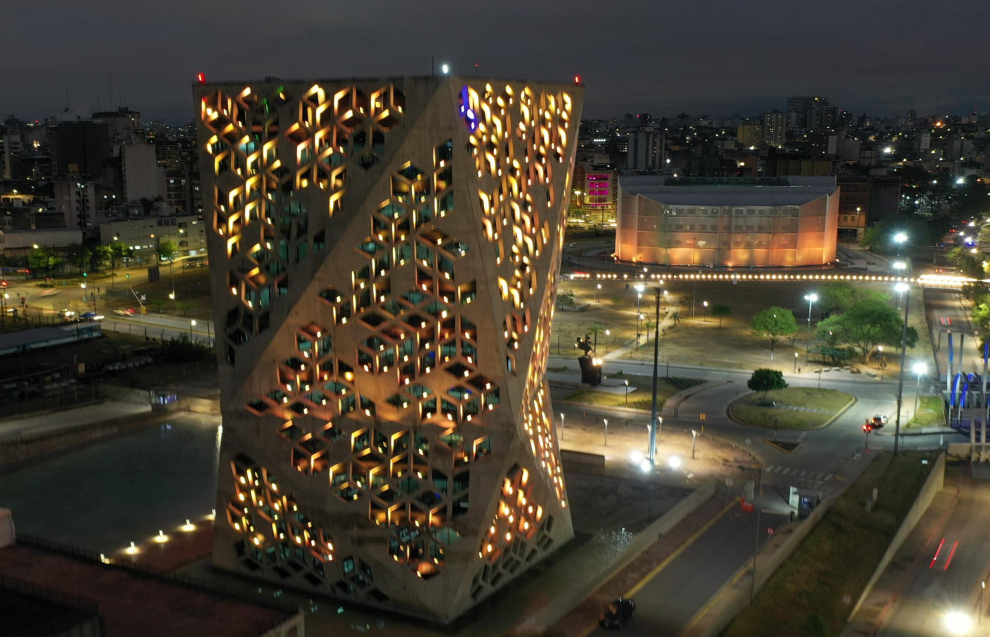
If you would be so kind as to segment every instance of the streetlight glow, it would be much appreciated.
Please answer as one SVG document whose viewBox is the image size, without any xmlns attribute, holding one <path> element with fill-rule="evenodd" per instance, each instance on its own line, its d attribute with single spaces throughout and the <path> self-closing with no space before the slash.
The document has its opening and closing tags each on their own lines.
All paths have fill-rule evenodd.
<svg viewBox="0 0 990 637">
<path fill-rule="evenodd" d="M 909 289 L 909 285 L 906 283 L 902 282 L 895 284 L 895 291 L 899 293 L 903 293 L 907 291 Z"/>
<path fill-rule="evenodd" d="M 443 74 L 448 74 L 449 72 L 449 65 L 445 63 L 441 65 L 441 70 Z"/>
<path fill-rule="evenodd" d="M 893 238 L 895 242 L 902 243 L 906 241 L 908 237 L 905 233 L 901 232 L 896 234 L 895 234 Z"/>
<path fill-rule="evenodd" d="M 912 371 L 919 376 L 923 375 L 927 373 L 927 367 L 926 363 L 922 362 L 915 362 L 912 367 Z"/>
<path fill-rule="evenodd" d="M 681 467 L 682 461 L 678 456 L 671 456 L 668 461 L 668 464 L 671 469 L 675 470 Z"/>
<path fill-rule="evenodd" d="M 952 635 L 964 635 L 970 632 L 972 626 L 972 622 L 968 615 L 962 612 L 957 611 L 953 611 L 946 614 L 944 620 L 945 626 Z"/>
</svg>

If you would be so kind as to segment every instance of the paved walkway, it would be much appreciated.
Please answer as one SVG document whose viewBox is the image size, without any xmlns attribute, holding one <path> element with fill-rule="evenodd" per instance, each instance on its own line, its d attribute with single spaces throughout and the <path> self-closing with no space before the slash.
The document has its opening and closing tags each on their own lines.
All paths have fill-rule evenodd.
<svg viewBox="0 0 990 637">
<path fill-rule="evenodd" d="M 115 401 L 107 401 L 102 403 L 83 407 L 22 418 L 0 421 L 0 439 L 18 436 L 34 435 L 48 431 L 96 423 L 143 413 L 150 413 L 151 409 L 150 405 Z"/>
</svg>

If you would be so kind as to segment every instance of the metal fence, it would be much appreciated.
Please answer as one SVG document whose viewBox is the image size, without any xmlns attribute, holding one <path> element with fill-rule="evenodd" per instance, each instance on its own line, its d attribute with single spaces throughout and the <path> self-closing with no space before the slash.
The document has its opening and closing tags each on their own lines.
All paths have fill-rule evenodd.
<svg viewBox="0 0 990 637">
<path fill-rule="evenodd" d="M 0 402 L 0 418 L 6 418 L 35 412 L 64 410 L 102 402 L 106 398 L 105 393 L 100 385 L 93 384 L 75 386 L 64 391 L 42 396 L 38 396 L 11 402 Z"/>
</svg>

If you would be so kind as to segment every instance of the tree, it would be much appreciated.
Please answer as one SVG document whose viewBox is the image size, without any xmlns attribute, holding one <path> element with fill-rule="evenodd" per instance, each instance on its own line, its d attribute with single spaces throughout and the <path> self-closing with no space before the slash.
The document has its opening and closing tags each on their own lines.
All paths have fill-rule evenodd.
<svg viewBox="0 0 990 637">
<path fill-rule="evenodd" d="M 86 246 L 78 244 L 73 244 L 66 247 L 66 252 L 69 263 L 77 268 L 80 273 L 84 271 L 88 264 L 90 259 L 91 253 L 90 249 Z"/>
<path fill-rule="evenodd" d="M 833 365 L 837 365 L 845 363 L 852 359 L 855 354 L 855 349 L 848 347 L 840 347 L 824 343 L 812 348 L 812 351 L 821 360 Z"/>
<path fill-rule="evenodd" d="M 160 241 L 156 250 L 158 254 L 159 260 L 171 263 L 176 257 L 178 252 L 176 244 L 170 240 L 166 239 Z"/>
<path fill-rule="evenodd" d="M 843 314 L 833 316 L 819 323 L 818 330 L 819 335 L 830 331 L 837 341 L 847 343 L 856 347 L 863 353 L 863 363 L 867 363 L 879 344 L 900 345 L 903 328 L 903 321 L 898 310 L 892 307 L 881 297 L 874 295 L 859 300 Z M 908 346 L 912 348 L 917 339 L 917 332 L 912 328 L 908 329 Z"/>
<path fill-rule="evenodd" d="M 91 249 L 90 256 L 90 267 L 98 271 L 103 264 L 110 260 L 110 249 L 108 246 L 100 245 L 96 245 Z"/>
<path fill-rule="evenodd" d="M 122 241 L 113 241 L 108 245 L 110 256 L 111 268 L 115 270 L 122 262 L 124 258 L 131 256 L 131 251 Z"/>
<path fill-rule="evenodd" d="M 61 267 L 63 260 L 53 248 L 44 247 L 33 250 L 29 255 L 29 265 L 31 269 L 44 273 L 46 277 L 50 276 Z"/>
<path fill-rule="evenodd" d="M 719 318 L 719 330 L 722 326 L 722 318 L 731 315 L 732 311 L 730 306 L 726 304 L 716 302 L 711 306 L 710 310 L 711 316 Z"/>
<path fill-rule="evenodd" d="M 623 305 L 623 301 L 622 297 L 618 296 L 615 296 L 611 298 L 611 302 L 614 306 L 619 307 Z"/>
<path fill-rule="evenodd" d="M 765 368 L 761 368 L 754 370 L 751 377 L 747 382 L 747 387 L 754 391 L 762 392 L 763 396 L 761 403 L 768 404 L 768 392 L 785 389 L 789 386 L 785 381 L 781 371 Z"/>
<path fill-rule="evenodd" d="M 951 250 L 945 255 L 947 260 L 954 264 L 958 269 L 960 274 L 969 278 L 982 279 L 986 276 L 982 254 L 973 254 L 969 249 L 962 247 L 958 247 Z"/>
<path fill-rule="evenodd" d="M 751 329 L 758 335 L 768 339 L 771 346 L 771 360 L 775 343 L 783 336 L 797 334 L 798 328 L 794 315 L 790 310 L 777 306 L 773 306 L 762 311 L 754 317 L 751 323 Z"/>
<path fill-rule="evenodd" d="M 817 290 L 818 299 L 817 304 L 818 308 L 824 317 L 836 311 L 844 311 L 854 303 L 856 293 L 854 288 L 850 283 L 843 281 L 834 281 L 823 284 Z"/>
</svg>

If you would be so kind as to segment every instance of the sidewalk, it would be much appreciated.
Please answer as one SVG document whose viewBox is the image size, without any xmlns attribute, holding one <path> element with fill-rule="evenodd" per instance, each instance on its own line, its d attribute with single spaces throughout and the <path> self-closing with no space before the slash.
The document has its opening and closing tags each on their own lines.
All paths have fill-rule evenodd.
<svg viewBox="0 0 990 637">
<path fill-rule="evenodd" d="M 144 413 L 150 413 L 151 409 L 150 405 L 116 401 L 107 401 L 99 404 L 23 418 L 0 421 L 0 439 L 36 434 L 54 430 L 83 426 Z"/>
</svg>

